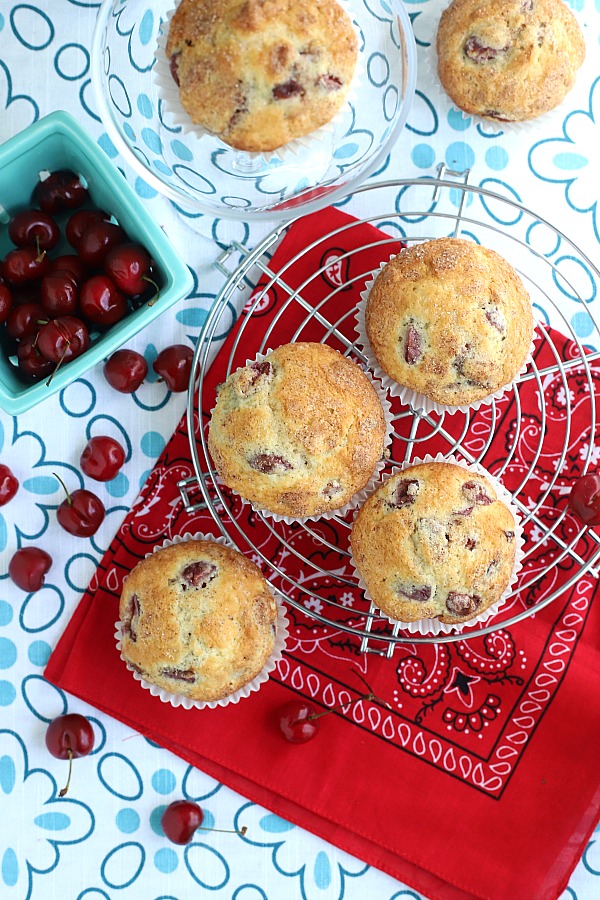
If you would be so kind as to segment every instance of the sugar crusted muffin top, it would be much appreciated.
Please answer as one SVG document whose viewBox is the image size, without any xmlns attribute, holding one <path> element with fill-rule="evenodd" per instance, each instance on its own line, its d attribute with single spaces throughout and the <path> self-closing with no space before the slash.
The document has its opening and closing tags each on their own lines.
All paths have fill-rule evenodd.
<svg viewBox="0 0 600 900">
<path fill-rule="evenodd" d="M 518 275 L 505 259 L 494 251 L 463 239 L 440 238 L 402 249 L 379 273 L 369 294 L 365 314 L 366 331 L 371 348 L 380 366 L 390 378 L 438 403 L 450 406 L 467 405 L 490 395 L 511 382 L 523 365 L 530 349 L 534 325 L 530 298 Z"/>
<path fill-rule="evenodd" d="M 562 0 L 497 0 L 485 4 L 479 0 L 454 0 L 442 14 L 437 33 L 438 74 L 443 87 L 455 104 L 467 113 L 501 121 L 525 121 L 535 118 L 559 105 L 573 86 L 577 71 L 585 58 L 585 46 L 581 29 L 571 11 Z"/>
<path fill-rule="evenodd" d="M 186 695 L 192 699 L 206 701 L 221 699 L 243 687 L 261 671 L 274 648 L 277 616 L 276 603 L 259 568 L 241 553 L 219 543 L 207 540 L 188 540 L 158 550 L 139 562 L 125 580 L 120 601 L 121 652 L 126 661 L 147 681 L 170 693 Z"/>
<path fill-rule="evenodd" d="M 314 516 L 343 506 L 366 485 L 383 453 L 386 428 L 381 402 L 373 385 L 357 365 L 330 346 L 310 341 L 281 345 L 264 359 L 237 370 L 219 387 L 217 403 L 210 422 L 208 444 L 215 467 L 223 482 L 257 507 L 292 517 Z"/>
<path fill-rule="evenodd" d="M 501 597 L 509 582 L 514 564 L 516 542 L 514 517 L 507 505 L 499 499 L 493 486 L 488 479 L 453 463 L 429 462 L 411 466 L 391 477 L 369 497 L 357 513 L 351 533 L 351 547 L 354 560 L 372 598 L 381 611 L 393 619 L 408 622 L 435 617 L 444 623 L 458 624 L 481 614 Z"/>
<path fill-rule="evenodd" d="M 309 133 L 331 120 L 344 102 L 357 63 L 357 39 L 350 18 L 336 0 L 321 0 L 316 4 L 295 3 L 285 0 L 181 0 L 171 21 L 166 48 L 172 74 L 179 87 L 181 103 L 193 121 L 219 137 L 230 146 L 247 151 L 271 151 Z"/>
</svg>

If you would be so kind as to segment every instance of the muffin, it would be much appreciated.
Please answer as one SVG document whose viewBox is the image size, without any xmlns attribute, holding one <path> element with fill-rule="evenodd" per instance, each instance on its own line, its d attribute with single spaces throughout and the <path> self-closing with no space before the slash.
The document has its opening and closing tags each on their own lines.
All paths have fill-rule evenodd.
<svg viewBox="0 0 600 900">
<path fill-rule="evenodd" d="M 516 272 L 498 253 L 469 241 L 453 238 L 440 238 L 405 248 L 381 269 L 369 293 L 365 311 L 365 329 L 372 353 L 382 370 L 394 381 L 440 404 L 452 407 L 467 405 L 491 395 L 511 382 L 524 365 L 531 347 L 534 325 L 530 298 Z"/>
<path fill-rule="evenodd" d="M 121 654 L 129 666 L 141 675 L 144 680 L 171 694 L 182 695 L 193 700 L 210 701 L 227 697 L 247 684 L 262 670 L 274 648 L 277 616 L 276 603 L 261 572 L 253 562 L 237 551 L 211 540 L 186 540 L 158 550 L 139 562 L 125 580 L 120 601 Z"/>
<path fill-rule="evenodd" d="M 336 0 L 322 0 L 317 4 L 294 3 L 290 0 L 181 0 L 171 20 L 166 49 L 171 72 L 178 86 L 181 103 L 191 119 L 232 147 L 248 151 L 267 151 L 276 149 L 294 139 L 308 134 L 331 120 L 345 100 L 357 61 L 357 38 L 350 18 Z"/>
<path fill-rule="evenodd" d="M 288 517 L 312 517 L 341 508 L 367 484 L 384 452 L 386 424 L 380 399 L 369 379 L 356 364 L 331 347 L 320 343 L 300 342 L 280 346 L 264 358 L 234 372 L 218 390 L 218 398 L 210 421 L 208 445 L 217 472 L 223 482 L 258 508 Z"/>
<path fill-rule="evenodd" d="M 558 106 L 575 83 L 576 74 L 585 57 L 584 39 L 577 21 L 563 0 L 497 0 L 485 4 L 478 0 L 454 0 L 442 14 L 437 33 L 438 74 L 443 87 L 455 104 L 467 113 L 506 122 L 531 120 Z"/>
<path fill-rule="evenodd" d="M 408 623 L 424 619 L 437 619 L 442 623 L 459 624 L 480 615 L 501 598 L 511 580 L 516 550 L 515 520 L 512 511 L 498 496 L 489 479 L 454 463 L 444 462 L 424 462 L 407 468 L 390 478 L 373 493 L 358 511 L 351 533 L 351 545 L 354 562 L 374 603 L 390 618 Z"/>
</svg>

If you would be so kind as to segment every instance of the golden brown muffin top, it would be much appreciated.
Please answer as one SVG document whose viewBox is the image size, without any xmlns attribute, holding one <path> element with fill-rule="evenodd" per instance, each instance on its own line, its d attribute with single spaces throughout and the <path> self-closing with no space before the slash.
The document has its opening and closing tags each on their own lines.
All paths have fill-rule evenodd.
<svg viewBox="0 0 600 900">
<path fill-rule="evenodd" d="M 342 507 L 366 485 L 383 453 L 386 427 L 381 401 L 369 379 L 355 363 L 330 346 L 314 342 L 299 342 L 280 346 L 264 359 L 237 370 L 220 386 L 217 403 L 211 418 L 208 445 L 215 467 L 223 482 L 257 507 L 282 515 L 297 517 L 313 516 Z"/>
<path fill-rule="evenodd" d="M 270 151 L 315 130 L 332 118 L 344 102 L 357 62 L 357 40 L 350 18 L 336 0 L 321 0 L 314 4 L 297 3 L 289 0 L 182 0 L 171 21 L 166 49 L 173 75 L 179 86 L 181 102 L 193 121 L 218 136 L 230 146 L 249 151 Z"/>
<path fill-rule="evenodd" d="M 457 106 L 468 113 L 502 121 L 522 121 L 534 118 L 556 107 L 574 84 L 576 73 L 585 58 L 584 38 L 577 21 L 563 0 L 495 0 L 486 4 L 478 0 L 454 0 L 442 14 L 437 34 L 438 73 L 443 87 Z"/>
<path fill-rule="evenodd" d="M 407 622 L 436 617 L 443 623 L 457 624 L 479 615 L 500 598 L 509 583 L 515 556 L 515 522 L 511 510 L 501 501 L 489 479 L 453 463 L 430 462 L 411 466 L 391 477 L 369 497 L 357 513 L 351 534 L 351 549 L 356 566 L 367 586 L 370 595 L 381 611 L 396 620 Z"/>
<path fill-rule="evenodd" d="M 441 238 L 404 248 L 379 273 L 369 294 L 365 316 L 366 331 L 372 351 L 384 372 L 397 382 L 443 405 L 458 406 L 485 398 L 511 382 L 523 365 L 530 349 L 534 325 L 530 298 L 516 272 L 503 257 L 494 251 L 463 239 Z"/>
<path fill-rule="evenodd" d="M 259 568 L 240 552 L 213 541 L 188 540 L 158 550 L 139 562 L 125 580 L 120 601 L 123 658 L 147 681 L 175 694 L 183 694 L 195 700 L 217 700 L 229 695 L 253 679 L 263 668 L 274 647 L 277 613 L 275 601 Z"/>
</svg>

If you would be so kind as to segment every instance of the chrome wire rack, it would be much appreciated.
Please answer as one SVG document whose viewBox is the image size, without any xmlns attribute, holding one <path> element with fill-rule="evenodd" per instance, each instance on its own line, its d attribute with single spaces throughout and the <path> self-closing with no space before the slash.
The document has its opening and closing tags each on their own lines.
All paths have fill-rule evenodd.
<svg viewBox="0 0 600 900">
<path fill-rule="evenodd" d="M 600 396 L 600 332 L 589 303 L 600 284 L 599 270 L 567 236 L 511 198 L 469 184 L 469 172 L 458 173 L 441 167 L 436 178 L 381 182 L 363 186 L 353 195 L 352 202 L 378 212 L 361 219 L 347 219 L 334 231 L 312 240 L 308 225 L 306 244 L 276 272 L 271 265 L 272 255 L 293 222 L 277 227 L 253 251 L 234 243 L 215 262 L 228 278 L 209 314 L 195 352 L 187 412 L 194 477 L 179 484 L 188 513 L 207 508 L 222 534 L 263 566 L 271 582 L 297 612 L 324 631 L 359 638 L 361 651 L 392 655 L 397 643 L 446 643 L 484 635 L 512 625 L 544 609 L 587 573 L 597 579 L 600 562 L 600 535 L 577 522 L 566 507 L 572 480 L 597 464 L 600 451 L 596 445 L 596 396 Z M 447 235 L 472 239 L 501 253 L 519 273 L 532 298 L 538 322 L 534 362 L 503 399 L 475 412 L 440 415 L 416 412 L 393 399 L 394 429 L 390 466 L 439 450 L 485 466 L 507 486 L 522 516 L 526 539 L 524 564 L 514 590 L 495 617 L 480 625 L 436 636 L 410 633 L 391 623 L 364 599 L 349 561 L 348 541 L 352 516 L 289 526 L 253 511 L 218 481 L 208 454 L 206 432 L 215 389 L 209 383 L 208 368 L 232 319 L 232 307 L 244 307 L 233 341 L 217 356 L 220 380 L 260 352 L 296 340 L 324 340 L 364 365 L 365 357 L 355 343 L 354 320 L 359 293 L 374 267 L 364 269 L 358 262 L 366 245 L 353 246 L 352 231 L 366 224 L 374 226 L 368 247 L 380 249 L 381 263 L 396 251 L 399 239 L 409 244 Z M 319 264 L 291 282 L 290 274 L 307 253 L 323 249 Z M 326 280 L 330 289 L 315 303 L 312 290 L 316 279 Z M 236 253 L 240 258 L 234 270 L 226 265 Z M 578 315 L 577 335 L 570 323 Z"/>
</svg>

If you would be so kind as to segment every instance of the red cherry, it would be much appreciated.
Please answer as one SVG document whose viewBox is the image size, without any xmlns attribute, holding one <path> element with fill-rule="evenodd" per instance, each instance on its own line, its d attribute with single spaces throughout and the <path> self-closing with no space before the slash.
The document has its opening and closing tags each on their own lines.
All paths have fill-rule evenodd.
<svg viewBox="0 0 600 900">
<path fill-rule="evenodd" d="M 50 261 L 45 251 L 39 251 L 35 246 L 29 246 L 12 250 L 5 256 L 3 268 L 4 276 L 9 284 L 19 285 L 39 280 L 47 274 L 50 266 Z"/>
<path fill-rule="evenodd" d="M 84 489 L 78 489 L 69 494 L 61 478 L 55 475 L 65 490 L 66 497 L 57 509 L 57 519 L 62 528 L 71 534 L 81 537 L 89 537 L 96 533 L 105 517 L 105 507 L 97 495 Z"/>
<path fill-rule="evenodd" d="M 13 298 L 13 306 L 19 306 L 29 302 L 40 303 L 40 285 L 36 282 L 31 282 L 20 285 L 15 285 L 10 287 Z"/>
<path fill-rule="evenodd" d="M 80 465 L 83 472 L 90 477 L 99 481 L 108 481 L 116 477 L 125 460 L 125 452 L 120 443 L 108 436 L 94 436 L 89 440 L 80 457 Z"/>
<path fill-rule="evenodd" d="M 4 284 L 0 284 L 0 324 L 4 323 L 7 319 L 13 305 L 13 295 L 9 288 Z"/>
<path fill-rule="evenodd" d="M 153 364 L 154 371 L 164 380 L 170 390 L 174 392 L 181 392 L 187 389 L 190 376 L 193 355 L 193 351 L 188 345 L 177 344 L 166 348 L 159 353 Z"/>
<path fill-rule="evenodd" d="M 52 259 L 50 265 L 49 274 L 52 274 L 58 270 L 68 272 L 77 285 L 80 285 L 83 280 L 88 276 L 88 268 L 84 262 L 76 254 L 65 254 Z"/>
<path fill-rule="evenodd" d="M 88 321 L 101 326 L 109 326 L 121 320 L 127 312 L 127 301 L 124 294 L 120 292 L 114 282 L 106 275 L 97 275 L 91 277 L 82 284 L 80 295 L 80 305 L 81 311 Z"/>
<path fill-rule="evenodd" d="M 8 316 L 6 323 L 6 328 L 8 335 L 16 340 L 21 340 L 27 337 L 36 335 L 42 325 L 48 321 L 48 316 L 39 302 L 26 302 L 21 305 L 13 307 Z"/>
<path fill-rule="evenodd" d="M 195 802 L 180 799 L 169 804 L 164 811 L 161 818 L 161 825 L 166 836 L 173 842 L 179 844 L 189 844 L 197 828 L 202 824 L 204 817 L 202 810 Z"/>
<path fill-rule="evenodd" d="M 131 297 L 144 292 L 148 284 L 152 262 L 150 255 L 141 245 L 134 243 L 123 243 L 110 249 L 104 261 L 104 270 L 114 281 L 120 290 Z"/>
<path fill-rule="evenodd" d="M 78 308 L 78 292 L 76 283 L 68 272 L 64 270 L 57 270 L 45 276 L 41 283 L 40 290 L 41 303 L 48 317 L 56 317 L 75 314 Z"/>
<path fill-rule="evenodd" d="M 69 170 L 60 170 L 52 173 L 45 179 L 37 183 L 33 193 L 34 202 L 46 213 L 54 214 L 66 209 L 75 209 L 83 205 L 89 195 L 87 190 L 83 185 L 78 175 Z"/>
<path fill-rule="evenodd" d="M 121 227 L 111 222 L 101 221 L 90 226 L 84 233 L 78 243 L 77 250 L 82 260 L 90 267 L 97 268 L 101 266 L 107 254 L 110 249 L 126 240 L 126 233 Z"/>
<path fill-rule="evenodd" d="M 317 709 L 309 703 L 300 699 L 293 699 L 284 704 L 277 712 L 277 719 L 279 727 L 286 740 L 292 743 L 305 743 L 314 738 L 320 729 L 320 722 Z"/>
<path fill-rule="evenodd" d="M 59 759 L 69 759 L 69 772 L 67 782 L 64 788 L 58 793 L 62 798 L 67 793 L 70 783 L 73 759 L 87 756 L 94 749 L 95 737 L 91 724 L 85 716 L 74 713 L 59 716 L 51 721 L 46 731 L 45 740 L 48 751 L 55 757 Z"/>
<path fill-rule="evenodd" d="M 9 575 L 14 583 L 23 590 L 29 593 L 37 591 L 44 583 L 44 577 L 52 564 L 52 557 L 42 549 L 33 546 L 19 549 L 13 555 L 9 563 Z"/>
<path fill-rule="evenodd" d="M 576 480 L 571 490 L 568 503 L 571 509 L 580 519 L 583 523 L 589 526 L 595 526 L 600 525 L 600 474 L 589 473 Z"/>
<path fill-rule="evenodd" d="M 109 384 L 116 390 L 123 393 L 133 393 L 142 383 L 147 375 L 148 369 L 147 363 L 143 356 L 134 350 L 122 349 L 115 352 L 104 364 L 104 375 Z"/>
<path fill-rule="evenodd" d="M 39 379 L 44 378 L 52 373 L 55 368 L 55 364 L 51 361 L 42 356 L 37 347 L 36 335 L 31 335 L 20 340 L 17 347 L 17 354 L 18 366 L 23 375 L 27 376 L 33 379 Z"/>
<path fill-rule="evenodd" d="M 40 327 L 37 346 L 44 357 L 58 364 L 81 355 L 89 345 L 89 332 L 86 326 L 79 318 L 72 316 L 64 316 L 53 319 Z"/>
<path fill-rule="evenodd" d="M 79 241 L 87 229 L 92 225 L 102 221 L 110 221 L 110 216 L 103 211 L 98 209 L 86 209 L 75 212 L 68 220 L 65 231 L 66 237 L 69 242 L 73 247 L 77 247 Z"/>
<path fill-rule="evenodd" d="M 19 486 L 19 482 L 9 467 L 3 464 L 0 464 L 0 506 L 3 506 L 9 502 L 16 494 Z"/>
<path fill-rule="evenodd" d="M 8 227 L 9 238 L 19 247 L 34 246 L 39 250 L 50 250 L 58 243 L 60 235 L 58 226 L 52 217 L 43 211 L 32 209 L 27 209 L 15 214 L 10 221 Z"/>
</svg>

